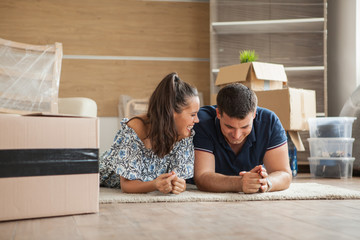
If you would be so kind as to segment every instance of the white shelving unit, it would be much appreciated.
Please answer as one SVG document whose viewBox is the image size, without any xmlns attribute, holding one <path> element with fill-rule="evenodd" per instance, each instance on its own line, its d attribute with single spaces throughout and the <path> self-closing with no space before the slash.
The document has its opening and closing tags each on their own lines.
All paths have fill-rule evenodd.
<svg viewBox="0 0 360 240">
<path fill-rule="evenodd" d="M 211 68 L 210 79 L 210 87 L 211 95 L 216 94 L 218 89 L 215 85 L 216 77 L 220 67 L 239 63 L 238 55 L 239 51 L 247 49 L 255 50 L 259 57 L 259 61 L 283 64 L 288 77 L 288 85 L 292 87 L 316 90 L 317 97 L 317 109 L 319 115 L 326 115 L 327 111 L 326 74 L 327 69 L 326 58 L 326 38 L 327 34 L 326 25 L 327 18 L 326 13 L 327 0 L 294 0 L 285 0 L 274 3 L 269 0 L 210 0 L 210 64 Z"/>
<path fill-rule="evenodd" d="M 259 56 L 258 61 L 283 64 L 288 78 L 288 87 L 311 89 L 316 91 L 317 105 L 317 116 L 327 116 L 327 55 L 326 51 L 327 45 L 327 0 L 210 0 L 210 86 L 211 96 L 217 93 L 218 89 L 215 85 L 216 78 L 220 67 L 241 63 L 239 59 L 239 50 L 254 50 Z M 306 152 L 298 152 L 298 164 L 308 164 L 307 158 L 309 154 L 306 143 Z M 308 132 L 300 132 L 301 137 L 304 143 L 308 137 Z"/>
<path fill-rule="evenodd" d="M 211 24 L 214 32 L 218 34 L 245 34 L 268 33 L 280 33 L 303 32 L 324 32 L 324 18 L 310 18 L 308 19 L 290 19 L 276 20 L 254 21 L 244 21 L 222 22 L 214 22 Z"/>
<path fill-rule="evenodd" d="M 324 66 L 305 66 L 301 67 L 284 67 L 285 71 L 288 72 L 296 72 L 307 71 L 305 72 L 312 71 L 324 71 Z M 212 69 L 212 73 L 215 74 L 217 74 L 219 71 L 219 69 Z"/>
</svg>

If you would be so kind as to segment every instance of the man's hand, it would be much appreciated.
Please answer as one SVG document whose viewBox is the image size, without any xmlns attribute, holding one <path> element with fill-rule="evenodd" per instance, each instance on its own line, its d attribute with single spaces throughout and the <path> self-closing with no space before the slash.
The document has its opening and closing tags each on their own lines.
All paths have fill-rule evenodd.
<svg viewBox="0 0 360 240">
<path fill-rule="evenodd" d="M 261 165 L 259 165 L 261 168 L 258 173 L 259 173 L 259 175 L 263 178 L 260 180 L 261 186 L 259 190 L 259 192 L 267 192 L 268 188 L 269 187 L 266 179 L 267 179 L 268 175 L 268 174 L 265 168 Z"/>
<path fill-rule="evenodd" d="M 244 171 L 240 172 L 239 175 L 242 176 L 242 189 L 244 193 L 266 192 L 268 185 L 267 187 L 267 182 L 266 178 L 268 177 L 266 170 L 262 165 L 258 165 L 248 172 Z"/>
</svg>

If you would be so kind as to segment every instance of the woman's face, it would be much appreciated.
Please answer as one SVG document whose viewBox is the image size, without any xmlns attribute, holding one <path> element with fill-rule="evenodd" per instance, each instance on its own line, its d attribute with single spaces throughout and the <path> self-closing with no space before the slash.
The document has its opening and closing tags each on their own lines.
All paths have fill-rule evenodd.
<svg viewBox="0 0 360 240">
<path fill-rule="evenodd" d="M 188 100 L 188 104 L 187 106 L 183 108 L 181 113 L 174 113 L 174 118 L 177 131 L 179 138 L 178 140 L 185 138 L 190 136 L 191 132 L 192 127 L 193 128 L 194 124 L 199 122 L 199 120 L 197 114 L 199 110 L 200 106 L 200 102 L 198 97 L 196 96 L 194 97 L 190 97 Z"/>
</svg>

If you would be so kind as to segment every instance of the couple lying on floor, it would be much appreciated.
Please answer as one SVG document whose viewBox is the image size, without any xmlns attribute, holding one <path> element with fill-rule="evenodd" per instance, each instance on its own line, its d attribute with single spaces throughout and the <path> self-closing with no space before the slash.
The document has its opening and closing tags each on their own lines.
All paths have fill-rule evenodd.
<svg viewBox="0 0 360 240">
<path fill-rule="evenodd" d="M 100 186 L 107 187 L 119 188 L 126 193 L 145 193 L 155 191 L 178 194 L 186 190 L 186 183 L 196 184 L 199 190 L 214 192 L 237 192 L 252 193 L 284 190 L 288 188 L 292 179 L 288 155 L 287 137 L 278 117 L 271 111 L 257 106 L 257 98 L 254 92 L 245 86 L 238 83 L 227 85 L 220 90 L 217 96 L 217 105 L 200 107 L 198 93 L 196 88 L 181 80 L 176 73 L 171 73 L 162 80 L 153 93 L 150 99 L 147 114 L 122 120 L 120 129 L 116 135 L 112 147 L 100 157 L 99 167 L 100 177 Z"/>
</svg>

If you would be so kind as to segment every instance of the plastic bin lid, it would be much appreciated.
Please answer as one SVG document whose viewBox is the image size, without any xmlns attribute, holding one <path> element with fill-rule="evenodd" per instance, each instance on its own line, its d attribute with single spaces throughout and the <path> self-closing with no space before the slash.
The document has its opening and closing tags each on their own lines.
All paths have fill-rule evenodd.
<svg viewBox="0 0 360 240">
<path fill-rule="evenodd" d="M 310 161 L 323 160 L 327 160 L 342 161 L 353 161 L 356 159 L 353 157 L 308 157 L 309 162 Z"/>
<path fill-rule="evenodd" d="M 310 142 L 322 141 L 335 142 L 354 142 L 355 138 L 338 138 L 334 137 L 332 138 L 308 138 L 306 139 Z"/>
<path fill-rule="evenodd" d="M 316 122 L 314 121 L 321 122 L 327 121 L 330 122 L 354 122 L 356 118 L 357 117 L 319 117 L 315 118 L 308 118 L 307 121 L 310 122 Z"/>
</svg>

